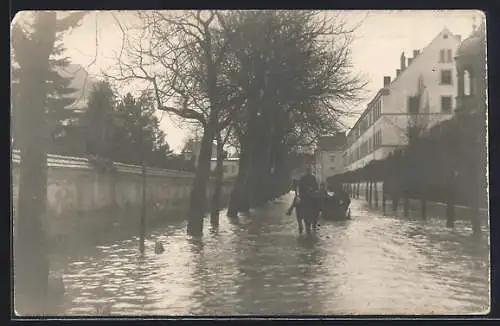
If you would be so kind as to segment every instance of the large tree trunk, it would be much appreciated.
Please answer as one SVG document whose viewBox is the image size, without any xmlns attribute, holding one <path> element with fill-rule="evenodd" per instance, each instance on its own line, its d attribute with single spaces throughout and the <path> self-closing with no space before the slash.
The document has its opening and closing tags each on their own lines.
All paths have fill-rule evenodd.
<svg viewBox="0 0 500 326">
<path fill-rule="evenodd" d="M 212 152 L 212 142 L 214 138 L 216 129 L 216 123 L 210 123 L 205 127 L 202 138 L 201 145 L 195 177 L 190 195 L 190 205 L 188 215 L 188 222 L 187 231 L 189 235 L 196 236 L 201 236 L 203 232 L 203 220 L 205 212 L 207 199 L 206 189 L 210 175 L 210 163 Z"/>
<path fill-rule="evenodd" d="M 47 299 L 48 265 L 46 253 L 46 243 L 45 232 L 43 228 L 42 218 L 45 210 L 46 198 L 47 171 L 44 162 L 46 155 L 41 145 L 24 144 L 21 150 L 21 156 L 18 205 L 16 226 L 14 267 L 15 277 L 15 294 L 16 298 L 15 309 L 21 315 L 43 313 L 45 309 L 44 305 Z M 36 120 L 35 115 L 31 115 L 31 119 Z M 34 134 L 36 129 L 30 129 Z"/>
<path fill-rule="evenodd" d="M 231 218 L 238 218 L 238 212 L 244 211 L 248 208 L 248 204 L 246 201 L 245 191 L 245 187 L 246 181 L 248 177 L 249 161 L 246 145 L 243 140 L 241 142 L 241 152 L 239 162 L 239 169 L 237 178 L 232 190 L 228 208 L 227 216 Z"/>
<path fill-rule="evenodd" d="M 270 150 L 271 146 L 269 134 L 269 128 L 271 128 L 264 115 L 257 115 L 251 126 L 252 130 L 249 130 L 248 136 L 250 160 L 249 167 L 249 173 L 245 189 L 248 194 L 251 208 L 259 206 L 268 199 L 270 168 Z"/>
<path fill-rule="evenodd" d="M 47 133 L 46 129 L 45 112 L 47 92 L 46 77 L 49 70 L 49 57 L 54 45 L 55 39 L 56 13 L 52 12 L 38 13 L 35 19 L 36 28 L 45 28 L 44 34 L 50 36 L 41 42 L 36 56 L 33 62 L 20 62 L 22 72 L 19 77 L 20 89 L 19 123 L 23 130 L 20 136 L 19 143 L 21 156 L 18 205 L 14 239 L 14 266 L 15 310 L 18 314 L 25 315 L 44 314 L 47 308 L 48 280 L 49 265 L 47 260 L 46 239 L 42 219 L 45 211 L 47 179 L 46 148 Z"/>
<path fill-rule="evenodd" d="M 221 196 L 222 189 L 223 173 L 224 149 L 224 144 L 220 135 L 217 135 L 217 162 L 215 170 L 215 177 L 214 192 L 212 198 L 211 209 L 210 222 L 213 227 L 219 227 L 219 216 Z"/>
</svg>

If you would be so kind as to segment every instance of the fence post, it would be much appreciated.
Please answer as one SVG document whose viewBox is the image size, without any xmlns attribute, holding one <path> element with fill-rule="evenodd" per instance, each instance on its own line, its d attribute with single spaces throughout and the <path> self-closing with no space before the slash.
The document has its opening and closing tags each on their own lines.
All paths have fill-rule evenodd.
<svg viewBox="0 0 500 326">
<path fill-rule="evenodd" d="M 474 207 L 471 207 L 471 215 L 470 215 L 472 226 L 473 232 L 475 235 L 480 234 L 481 228 L 480 218 L 479 214 L 480 214 L 478 206 Z"/>
<path fill-rule="evenodd" d="M 375 181 L 374 184 L 374 207 L 377 208 L 378 208 L 378 181 Z"/>
<path fill-rule="evenodd" d="M 469 214 L 472 226 L 473 232 L 476 235 L 480 234 L 481 228 L 480 218 L 479 213 L 480 215 L 479 207 L 479 203 L 478 194 L 476 193 L 472 195 L 472 201 Z"/>
<path fill-rule="evenodd" d="M 403 195 L 404 214 L 405 219 L 406 218 L 409 217 L 409 201 L 408 194 L 406 190 L 404 190 Z"/>
<path fill-rule="evenodd" d="M 383 214 L 387 213 L 386 212 L 386 183 L 384 180 L 382 183 L 382 206 Z"/>
<path fill-rule="evenodd" d="M 392 208 L 395 213 L 398 209 L 399 199 L 398 193 L 397 195 L 397 190 L 393 190 L 392 199 Z"/>
<path fill-rule="evenodd" d="M 425 192 L 420 196 L 422 196 L 421 201 L 421 216 L 423 220 L 426 220 L 427 218 L 427 200 Z"/>
<path fill-rule="evenodd" d="M 453 228 L 454 226 L 455 217 L 454 204 L 453 200 L 449 194 L 447 199 L 446 214 L 446 218 L 447 224 L 446 224 L 448 228 Z"/>
<path fill-rule="evenodd" d="M 448 228 L 452 228 L 454 227 L 455 217 L 455 196 L 454 191 L 455 193 L 454 184 L 454 175 L 452 175 L 448 181 L 446 185 L 446 205 L 447 203 L 446 210 L 446 224 Z"/>
<path fill-rule="evenodd" d="M 369 207 L 372 207 L 373 191 L 373 183 L 370 179 L 369 184 L 369 192 L 368 199 Z"/>
<path fill-rule="evenodd" d="M 356 198 L 359 199 L 360 193 L 360 183 L 358 180 L 356 188 Z"/>
</svg>

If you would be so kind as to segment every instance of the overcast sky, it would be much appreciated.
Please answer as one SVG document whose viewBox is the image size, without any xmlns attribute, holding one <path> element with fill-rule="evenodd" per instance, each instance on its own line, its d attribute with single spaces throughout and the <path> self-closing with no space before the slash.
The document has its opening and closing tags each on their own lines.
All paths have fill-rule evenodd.
<svg viewBox="0 0 500 326">
<path fill-rule="evenodd" d="M 472 29 L 474 16 L 477 26 L 482 18 L 480 12 L 474 11 L 343 11 L 349 23 L 355 24 L 363 20 L 363 23 L 356 33 L 356 38 L 352 46 L 352 62 L 356 73 L 364 74 L 369 79 L 366 100 L 356 111 L 361 111 L 370 99 L 382 85 L 384 75 L 390 75 L 393 79 L 399 64 L 399 58 L 402 51 L 411 56 L 413 49 L 422 49 L 446 26 L 452 33 L 462 35 L 462 39 L 468 36 Z M 105 70 L 113 64 L 113 56 L 121 47 L 122 42 L 120 29 L 110 14 L 103 11 L 90 13 L 83 21 L 81 26 L 65 37 L 64 41 L 67 48 L 67 54 L 74 63 L 81 64 L 94 76 L 98 76 L 101 70 Z M 165 114 L 162 119 L 161 125 L 167 135 L 167 140 L 173 149 L 178 149 L 182 144 L 188 132 L 185 127 L 180 126 Z M 123 12 L 115 13 L 123 23 L 131 22 L 132 15 Z M 354 119 L 346 123 L 352 126 Z"/>
</svg>

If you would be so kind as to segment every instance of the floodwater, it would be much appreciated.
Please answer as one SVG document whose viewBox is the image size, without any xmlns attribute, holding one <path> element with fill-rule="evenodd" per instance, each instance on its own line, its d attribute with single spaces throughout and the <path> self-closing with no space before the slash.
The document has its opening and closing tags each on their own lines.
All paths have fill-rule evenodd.
<svg viewBox="0 0 500 326">
<path fill-rule="evenodd" d="M 295 218 L 284 215 L 292 196 L 287 195 L 252 212 L 249 217 L 241 217 L 239 224 L 229 221 L 222 213 L 219 231 L 211 231 L 208 225 L 202 240 L 193 240 L 186 236 L 184 224 L 160 228 L 151 233 L 146 244 L 147 255 L 141 259 L 138 253 L 138 240 L 134 238 L 99 247 L 84 256 L 71 258 L 63 270 L 66 293 L 65 315 L 83 316 L 96 314 L 157 316 L 176 315 L 316 315 L 416 314 L 481 314 L 489 311 L 489 246 L 487 230 L 479 237 L 473 237 L 468 223 L 458 221 L 454 230 L 446 229 L 444 221 L 430 218 L 426 221 L 409 220 L 368 210 L 362 200 L 352 200 L 352 220 L 344 222 L 321 222 L 316 235 L 299 237 Z M 154 254 L 155 240 L 163 241 L 165 253 Z"/>
</svg>

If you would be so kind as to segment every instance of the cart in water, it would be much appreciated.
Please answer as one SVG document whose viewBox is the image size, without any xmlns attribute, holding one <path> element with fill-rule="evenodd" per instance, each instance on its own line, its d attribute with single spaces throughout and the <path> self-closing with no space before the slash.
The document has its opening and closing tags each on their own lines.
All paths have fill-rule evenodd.
<svg viewBox="0 0 500 326">
<path fill-rule="evenodd" d="M 350 220 L 350 209 L 346 207 L 345 203 L 329 193 L 325 200 L 322 211 L 322 219 L 326 220 L 335 221 Z"/>
</svg>

